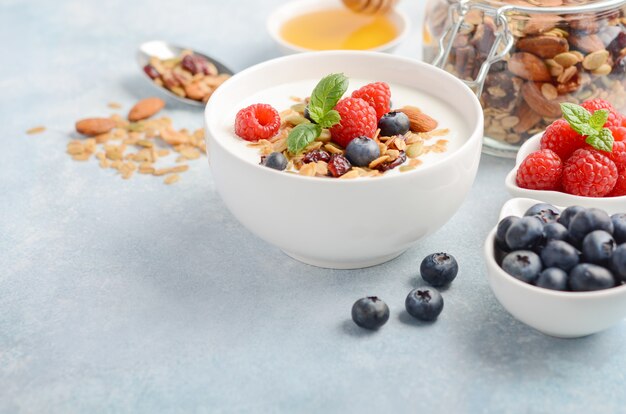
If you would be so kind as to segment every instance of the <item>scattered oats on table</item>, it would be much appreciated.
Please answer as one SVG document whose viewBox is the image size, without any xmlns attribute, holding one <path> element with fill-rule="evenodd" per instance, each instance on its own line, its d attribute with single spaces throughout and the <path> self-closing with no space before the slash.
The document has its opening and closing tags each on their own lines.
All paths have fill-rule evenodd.
<svg viewBox="0 0 626 414">
<path fill-rule="evenodd" d="M 106 118 L 90 118 L 77 122 L 77 132 L 87 137 L 80 139 L 72 139 L 67 145 L 67 153 L 76 161 L 89 161 L 94 154 L 100 168 L 116 170 L 123 179 L 130 179 L 136 173 L 158 177 L 166 175 L 164 184 L 172 184 L 180 180 L 180 174 L 190 169 L 188 164 L 176 164 L 164 159 L 174 152 L 178 155 L 177 163 L 200 159 L 206 152 L 203 127 L 192 131 L 185 129 L 175 129 L 171 119 L 167 117 L 141 119 L 135 122 L 122 118 L 118 113 Z"/>
</svg>

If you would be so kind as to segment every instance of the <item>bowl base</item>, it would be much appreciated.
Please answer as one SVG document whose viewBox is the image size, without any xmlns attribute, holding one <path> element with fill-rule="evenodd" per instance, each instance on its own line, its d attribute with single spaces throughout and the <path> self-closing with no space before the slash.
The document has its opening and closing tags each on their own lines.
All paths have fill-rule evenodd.
<svg viewBox="0 0 626 414">
<path fill-rule="evenodd" d="M 303 263 L 321 268 L 338 269 L 344 270 L 349 269 L 356 269 L 369 267 L 381 264 L 396 258 L 407 250 L 404 250 L 380 257 L 359 261 L 331 261 L 315 259 L 315 258 L 306 257 L 283 250 L 282 250 L 285 254 L 294 259 Z"/>
</svg>

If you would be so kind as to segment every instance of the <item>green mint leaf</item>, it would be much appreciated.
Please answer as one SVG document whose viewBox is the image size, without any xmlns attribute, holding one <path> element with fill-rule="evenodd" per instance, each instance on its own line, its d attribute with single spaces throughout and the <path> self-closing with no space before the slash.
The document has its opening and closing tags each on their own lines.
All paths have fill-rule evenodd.
<svg viewBox="0 0 626 414">
<path fill-rule="evenodd" d="M 561 103 L 561 109 L 565 119 L 574 130 L 580 134 L 590 136 L 595 135 L 599 132 L 590 125 L 589 122 L 592 115 L 584 108 L 578 105 L 570 103 Z"/>
<path fill-rule="evenodd" d="M 608 152 L 612 152 L 613 148 L 614 139 L 611 131 L 607 128 L 603 128 L 594 135 L 587 137 L 586 142 L 594 148 L 603 151 Z"/>
<path fill-rule="evenodd" d="M 321 133 L 321 128 L 319 125 L 310 123 L 304 123 L 298 125 L 290 131 L 287 140 L 287 145 L 289 152 L 295 155 L 300 152 L 309 144 L 315 140 Z"/>
<path fill-rule="evenodd" d="M 605 124 L 608 119 L 609 113 L 608 109 L 601 109 L 595 111 L 592 115 L 589 120 L 589 125 L 594 129 L 599 132 L 601 131 Z"/>
<path fill-rule="evenodd" d="M 340 122 L 341 118 L 340 114 L 335 110 L 333 109 L 326 113 L 322 118 L 318 120 L 318 124 L 323 128 L 329 128 L 336 124 Z"/>
<path fill-rule="evenodd" d="M 332 110 L 342 96 L 346 91 L 348 87 L 348 78 L 340 72 L 335 74 L 331 74 L 321 79 L 314 89 L 311 95 L 309 105 L 309 112 L 311 119 L 318 123 L 323 119 L 328 112 Z"/>
</svg>

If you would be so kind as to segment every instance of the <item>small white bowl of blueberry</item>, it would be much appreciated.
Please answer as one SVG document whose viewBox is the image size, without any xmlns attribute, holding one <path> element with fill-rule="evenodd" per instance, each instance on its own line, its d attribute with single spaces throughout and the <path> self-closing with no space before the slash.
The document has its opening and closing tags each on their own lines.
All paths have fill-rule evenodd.
<svg viewBox="0 0 626 414">
<path fill-rule="evenodd" d="M 626 214 L 622 211 L 606 211 L 595 208 L 584 208 L 579 206 L 557 207 L 531 199 L 516 198 L 506 202 L 501 211 L 499 224 L 490 232 L 485 245 L 485 256 L 490 286 L 499 302 L 517 319 L 541 332 L 552 336 L 570 338 L 585 336 L 604 330 L 622 321 L 626 314 L 626 225 Z"/>
</svg>

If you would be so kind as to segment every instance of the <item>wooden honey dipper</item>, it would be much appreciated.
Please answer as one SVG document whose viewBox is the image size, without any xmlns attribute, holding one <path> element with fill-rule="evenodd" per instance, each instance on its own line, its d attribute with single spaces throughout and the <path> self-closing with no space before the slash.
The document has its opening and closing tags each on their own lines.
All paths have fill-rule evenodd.
<svg viewBox="0 0 626 414">
<path fill-rule="evenodd" d="M 357 13 L 368 14 L 381 14 L 385 13 L 389 11 L 394 7 L 398 0 L 342 0 L 345 6 Z"/>
</svg>

